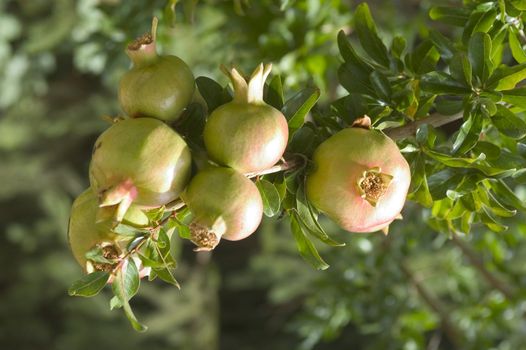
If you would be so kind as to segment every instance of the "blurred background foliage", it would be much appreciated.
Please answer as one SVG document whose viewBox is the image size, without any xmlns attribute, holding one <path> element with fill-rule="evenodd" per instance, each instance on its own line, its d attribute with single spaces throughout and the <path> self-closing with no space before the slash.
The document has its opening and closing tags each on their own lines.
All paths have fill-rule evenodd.
<svg viewBox="0 0 526 350">
<path fill-rule="evenodd" d="M 451 239 L 433 232 L 424 222 L 431 213 L 409 202 L 404 212 L 405 221 L 394 224 L 390 235 L 348 235 L 325 221 L 326 229 L 348 244 L 345 248 L 320 248 L 331 267 L 328 271 L 315 271 L 299 257 L 287 226 L 278 220 L 267 220 L 258 233 L 239 243 L 222 242 L 212 256 L 192 253 L 190 246 L 181 246 L 177 274 L 182 291 L 156 282 L 145 284 L 132 303 L 138 315 L 150 328 L 146 334 L 135 334 L 122 313 L 109 311 L 109 295 L 89 299 L 69 298 L 65 290 L 81 273 L 67 247 L 66 229 L 71 201 L 88 185 L 87 170 L 92 143 L 107 124 L 102 117 L 121 114 L 116 97 L 118 79 L 130 65 L 123 49 L 128 41 L 148 30 L 153 14 L 160 17 L 159 39 L 162 52 L 177 54 L 192 67 L 196 76 L 205 75 L 226 83 L 217 66 L 221 63 L 238 65 L 248 72 L 261 61 L 274 63 L 274 73 L 284 75 L 287 95 L 310 83 L 322 88 L 322 104 L 342 94 L 335 77 L 340 60 L 336 45 L 336 33 L 341 29 L 352 32 L 352 12 L 358 2 L 339 0 L 184 1 L 62 0 L 3 0 L 0 4 L 0 261 L 4 267 L 0 277 L 0 348 L 9 349 L 212 349 L 522 349 L 526 343 L 526 226 L 523 216 L 514 217 L 507 232 L 498 234 L 479 228 L 469 237 Z M 432 27 L 443 29 L 426 16 L 432 4 L 462 6 L 461 1 L 368 1 L 385 40 L 400 34 L 413 44 Z"/>
</svg>

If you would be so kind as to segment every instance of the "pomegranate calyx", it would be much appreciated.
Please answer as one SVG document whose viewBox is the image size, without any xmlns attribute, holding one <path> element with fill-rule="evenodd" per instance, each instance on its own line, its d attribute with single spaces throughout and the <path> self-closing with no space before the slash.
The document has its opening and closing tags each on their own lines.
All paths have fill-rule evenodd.
<svg viewBox="0 0 526 350">
<path fill-rule="evenodd" d="M 217 233 L 202 225 L 196 222 L 192 222 L 189 227 L 190 228 L 191 236 L 190 240 L 197 246 L 193 251 L 210 251 L 214 249 L 218 245 L 220 241 L 220 237 Z"/>
<path fill-rule="evenodd" d="M 128 179 L 118 184 L 110 187 L 99 192 L 99 208 L 115 206 L 115 210 L 113 219 L 117 222 L 121 222 L 123 219 L 127 211 L 137 196 L 138 192 L 136 187 L 130 179 Z M 107 218 L 107 215 L 97 215 L 101 218 Z"/>
<path fill-rule="evenodd" d="M 129 57 L 135 65 L 139 66 L 148 64 L 154 61 L 158 58 L 156 48 L 156 34 L 158 21 L 157 17 L 153 17 L 152 23 L 151 32 L 143 34 L 143 35 L 137 38 L 127 46 L 126 52 Z"/>
<path fill-rule="evenodd" d="M 102 257 L 107 260 L 107 262 L 101 261 L 93 261 L 88 259 L 86 262 L 86 269 L 87 273 L 91 273 L 97 271 L 112 272 L 115 266 L 119 263 L 115 261 L 121 257 L 121 253 L 115 243 L 107 242 L 103 242 L 96 245 L 102 250 Z"/>
<path fill-rule="evenodd" d="M 256 68 L 247 82 L 247 81 L 237 69 L 233 68 L 229 69 L 223 65 L 220 67 L 224 74 L 228 76 L 232 83 L 234 92 L 234 101 L 238 103 L 253 104 L 260 104 L 264 103 L 263 99 L 263 95 L 265 82 L 272 69 L 272 65 L 260 63 Z"/>
<path fill-rule="evenodd" d="M 365 199 L 370 204 L 375 207 L 380 198 L 384 195 L 387 189 L 393 178 L 393 176 L 385 173 L 382 173 L 380 168 L 376 167 L 367 170 L 363 172 L 363 176 L 359 179 L 358 184 L 361 193 L 361 197 Z"/>
<path fill-rule="evenodd" d="M 371 125 L 372 123 L 370 117 L 366 115 L 363 116 L 354 120 L 354 121 L 351 126 L 353 128 L 360 128 L 364 129 L 369 130 L 371 129 Z"/>
</svg>

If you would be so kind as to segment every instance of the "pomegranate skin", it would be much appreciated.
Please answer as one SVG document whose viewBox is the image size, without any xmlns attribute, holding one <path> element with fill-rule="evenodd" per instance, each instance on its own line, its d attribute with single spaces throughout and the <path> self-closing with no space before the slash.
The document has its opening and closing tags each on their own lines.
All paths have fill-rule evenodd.
<svg viewBox="0 0 526 350">
<path fill-rule="evenodd" d="M 395 219 L 399 216 L 405 202 L 410 183 L 410 169 L 407 162 L 400 152 L 395 142 L 380 132 L 361 128 L 347 128 L 332 136 L 321 144 L 314 153 L 313 159 L 315 166 L 314 171 L 307 176 L 306 187 L 307 198 L 319 210 L 324 213 L 341 227 L 350 232 L 372 232 L 385 228 Z M 380 194 L 372 200 L 364 194 L 364 190 L 360 187 L 365 174 L 382 174 L 381 177 L 391 179 L 385 182 Z"/>
<path fill-rule="evenodd" d="M 263 204 L 259 191 L 254 183 L 243 175 L 230 168 L 218 167 L 212 167 L 200 171 L 192 180 L 181 197 L 195 217 L 191 227 L 198 227 L 211 234 L 215 235 L 216 242 L 204 248 L 213 249 L 221 238 L 233 241 L 244 239 L 256 231 L 262 219 L 263 211 Z M 194 240 L 197 245 L 201 245 Z"/>
<path fill-rule="evenodd" d="M 184 189 L 189 180 L 191 169 L 191 154 L 186 142 L 174 131 L 161 121 L 151 118 L 126 119 L 116 123 L 100 135 L 96 142 L 90 165 L 90 182 L 92 187 L 101 199 L 104 193 L 126 187 L 122 194 L 115 192 L 115 197 L 122 196 L 111 203 L 100 203 L 101 206 L 109 204 L 118 204 L 121 200 L 128 199 L 136 205 L 147 208 L 161 206 L 177 198 Z"/>
<path fill-rule="evenodd" d="M 122 76 L 119 86 L 119 102 L 126 113 L 131 117 L 150 117 L 159 119 L 167 122 L 171 122 L 178 119 L 184 110 L 192 100 L 195 89 L 194 77 L 190 69 L 185 62 L 176 56 L 158 56 L 155 60 L 146 64 L 136 65 Z"/>
<path fill-rule="evenodd" d="M 283 114 L 271 106 L 262 104 L 244 104 L 232 102 L 216 108 L 205 125 L 204 134 L 204 140 L 210 158 L 219 164 L 230 167 L 244 173 L 265 170 L 278 162 L 284 153 L 288 140 L 288 129 L 287 122 Z"/>
</svg>

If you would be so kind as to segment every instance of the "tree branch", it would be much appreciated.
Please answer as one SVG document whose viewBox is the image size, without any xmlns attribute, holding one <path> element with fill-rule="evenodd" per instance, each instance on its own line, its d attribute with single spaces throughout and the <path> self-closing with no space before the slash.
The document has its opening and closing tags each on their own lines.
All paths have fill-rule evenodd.
<svg viewBox="0 0 526 350">
<path fill-rule="evenodd" d="M 459 349 L 463 348 L 464 338 L 462 334 L 451 321 L 449 317 L 449 313 L 439 300 L 434 297 L 431 293 L 427 291 L 420 281 L 416 278 L 411 270 L 402 262 L 399 264 L 402 271 L 413 285 L 422 299 L 439 317 L 441 321 L 442 328 L 447 337 L 455 347 Z"/>
<path fill-rule="evenodd" d="M 482 261 L 477 255 L 465 242 L 460 239 L 455 235 L 453 235 L 451 240 L 463 253 L 467 258 L 472 265 L 479 271 L 488 283 L 494 288 L 498 290 L 509 300 L 513 300 L 515 297 L 515 292 L 513 288 L 497 277 L 488 270 L 487 270 Z"/>
<path fill-rule="evenodd" d="M 434 114 L 426 118 L 419 120 L 414 121 L 399 127 L 389 128 L 382 131 L 393 140 L 399 140 L 410 136 L 414 136 L 419 126 L 426 124 L 430 125 L 434 127 L 439 127 L 463 118 L 463 112 L 447 116 L 439 114 Z"/>
</svg>

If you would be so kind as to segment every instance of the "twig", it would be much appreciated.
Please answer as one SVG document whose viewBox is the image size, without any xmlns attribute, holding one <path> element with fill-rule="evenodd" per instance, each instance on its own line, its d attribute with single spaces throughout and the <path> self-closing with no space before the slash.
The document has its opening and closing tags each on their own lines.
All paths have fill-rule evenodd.
<svg viewBox="0 0 526 350">
<path fill-rule="evenodd" d="M 284 160 L 282 163 L 274 165 L 273 167 L 257 172 L 244 173 L 249 178 L 254 178 L 254 177 L 266 175 L 283 171 L 289 170 L 293 169 L 302 164 L 296 159 L 292 159 L 288 160 Z"/>
<path fill-rule="evenodd" d="M 115 267 L 112 270 L 111 275 L 115 275 L 118 269 L 120 269 L 123 265 L 125 261 L 138 251 L 147 240 L 147 236 L 146 235 L 142 237 L 142 241 L 138 243 L 136 247 L 126 253 L 123 257 L 119 259 L 119 261 Z"/>
<path fill-rule="evenodd" d="M 485 267 L 482 261 L 472 249 L 464 242 L 455 235 L 452 235 L 452 242 L 460 249 L 470 262 L 482 275 L 491 286 L 498 290 L 509 300 L 513 300 L 515 297 L 515 292 L 513 288 L 497 277 L 488 270 Z"/>
<path fill-rule="evenodd" d="M 414 275 L 412 271 L 401 261 L 400 268 L 414 286 L 420 296 L 429 307 L 439 316 L 443 330 L 447 337 L 456 348 L 461 349 L 464 343 L 464 339 L 461 332 L 457 329 L 450 319 L 448 312 L 441 302 L 428 292 L 418 279 Z"/>
<path fill-rule="evenodd" d="M 414 136 L 419 126 L 426 124 L 430 125 L 434 127 L 439 127 L 449 123 L 453 122 L 462 118 L 464 113 L 462 112 L 448 116 L 438 114 L 434 114 L 426 118 L 419 120 L 415 121 L 399 127 L 390 128 L 383 130 L 385 134 L 394 140 L 399 140 L 410 136 Z"/>
</svg>

